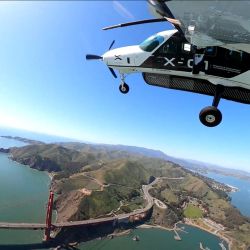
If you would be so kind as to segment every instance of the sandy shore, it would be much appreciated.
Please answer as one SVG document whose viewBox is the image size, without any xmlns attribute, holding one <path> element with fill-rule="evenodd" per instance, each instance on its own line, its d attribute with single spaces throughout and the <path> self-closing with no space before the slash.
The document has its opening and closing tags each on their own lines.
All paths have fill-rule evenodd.
<svg viewBox="0 0 250 250">
<path fill-rule="evenodd" d="M 137 228 L 156 228 L 169 231 L 173 231 L 174 229 L 173 228 L 169 228 L 158 225 L 151 225 L 147 224 L 143 224 L 136 227 Z"/>
</svg>

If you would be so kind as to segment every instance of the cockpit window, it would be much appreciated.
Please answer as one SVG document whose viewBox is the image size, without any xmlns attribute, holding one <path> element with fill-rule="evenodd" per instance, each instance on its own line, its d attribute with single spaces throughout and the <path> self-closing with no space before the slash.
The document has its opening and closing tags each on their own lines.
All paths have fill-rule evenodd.
<svg viewBox="0 0 250 250">
<path fill-rule="evenodd" d="M 154 35 L 148 38 L 139 45 L 140 48 L 145 51 L 150 52 L 152 51 L 157 47 L 164 41 L 164 37 L 159 35 Z"/>
</svg>

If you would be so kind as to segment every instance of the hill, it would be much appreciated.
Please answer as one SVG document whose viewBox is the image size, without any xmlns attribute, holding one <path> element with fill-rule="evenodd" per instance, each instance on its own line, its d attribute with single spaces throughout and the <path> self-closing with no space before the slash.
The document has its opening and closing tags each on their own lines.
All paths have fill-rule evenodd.
<svg viewBox="0 0 250 250">
<path fill-rule="evenodd" d="M 94 151 L 99 152 L 100 156 L 104 155 L 108 152 L 116 152 L 116 154 L 121 154 L 120 157 L 125 156 L 125 152 L 130 155 L 134 155 L 138 157 L 143 156 L 157 158 L 173 162 L 193 171 L 203 173 L 212 172 L 224 175 L 232 176 L 237 178 L 246 180 L 250 181 L 250 173 L 242 170 L 223 167 L 217 165 L 190 159 L 184 159 L 170 156 L 159 150 L 150 149 L 142 147 L 119 145 L 100 144 L 77 142 L 59 142 L 54 144 L 60 145 L 66 148 L 87 153 L 88 152 L 92 152 Z M 44 142 L 33 140 L 28 139 L 16 136 L 15 137 L 11 136 L 1 136 L 6 138 L 20 141 L 34 145 L 35 144 L 44 144 Z M 118 155 L 113 157 L 118 159 Z"/>
<path fill-rule="evenodd" d="M 124 151 L 128 152 L 137 156 L 143 156 L 162 159 L 168 161 L 172 162 L 190 170 L 201 173 L 212 172 L 224 175 L 232 176 L 240 179 L 249 180 L 250 182 L 250 173 L 242 170 L 223 167 L 217 165 L 204 162 L 190 159 L 184 159 L 170 156 L 163 152 L 159 150 L 150 149 L 141 147 L 121 145 L 96 144 L 89 144 L 78 142 L 67 142 L 59 144 L 65 147 L 81 151 L 91 150 L 96 149 L 94 150 L 113 151 L 120 151 L 124 152 Z"/>
<path fill-rule="evenodd" d="M 89 170 L 101 167 L 103 162 L 108 161 L 114 159 L 135 159 L 139 157 L 124 151 L 117 151 L 113 150 L 111 151 L 103 149 L 97 149 L 87 145 L 79 151 L 73 148 L 75 147 L 67 147 L 67 148 L 57 144 L 35 144 L 26 146 L 15 148 L 11 148 L 10 151 L 13 160 L 36 169 L 50 171 L 59 172 L 63 172 L 63 174 L 69 175 L 80 171 L 85 167 Z"/>
<path fill-rule="evenodd" d="M 168 207 L 163 210 L 154 206 L 152 217 L 152 222 L 159 225 L 170 226 L 186 217 L 206 217 L 225 226 L 227 234 L 236 239 L 250 245 L 249 235 L 250 225 L 249 219 L 241 215 L 239 211 L 231 205 L 229 197 L 225 191 L 226 187 L 210 179 L 188 170 L 175 163 L 160 158 L 146 157 L 136 150 L 132 152 L 125 151 L 123 146 L 115 151 L 114 147 L 76 143 L 67 143 L 67 147 L 60 144 L 35 144 L 17 148 L 11 148 L 10 152 L 14 160 L 38 169 L 54 172 L 55 176 L 52 182 L 52 188 L 58 194 L 55 204 L 58 214 L 58 221 L 80 220 L 85 219 L 110 216 L 112 214 L 127 213 L 145 206 L 142 196 L 141 186 L 148 183 L 153 177 L 160 177 L 161 181 L 150 190 L 151 195 L 161 201 Z"/>
<path fill-rule="evenodd" d="M 159 150 L 155 150 L 142 147 L 131 146 L 121 145 L 98 144 L 89 144 L 77 142 L 63 142 L 59 144 L 67 148 L 71 148 L 72 149 L 82 151 L 91 150 L 106 151 L 104 152 L 110 151 L 110 152 L 114 151 L 119 152 L 127 152 L 131 154 L 139 155 L 144 156 L 156 158 L 167 159 L 168 156 L 166 154 Z"/>
</svg>

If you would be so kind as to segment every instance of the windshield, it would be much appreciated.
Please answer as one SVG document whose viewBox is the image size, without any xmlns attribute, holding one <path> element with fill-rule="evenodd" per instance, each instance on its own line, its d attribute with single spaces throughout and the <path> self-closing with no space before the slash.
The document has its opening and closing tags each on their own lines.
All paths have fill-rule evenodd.
<svg viewBox="0 0 250 250">
<path fill-rule="evenodd" d="M 152 51 L 159 45 L 164 41 L 164 37 L 159 35 L 154 35 L 148 38 L 139 45 L 140 48 L 145 51 L 150 52 Z"/>
</svg>

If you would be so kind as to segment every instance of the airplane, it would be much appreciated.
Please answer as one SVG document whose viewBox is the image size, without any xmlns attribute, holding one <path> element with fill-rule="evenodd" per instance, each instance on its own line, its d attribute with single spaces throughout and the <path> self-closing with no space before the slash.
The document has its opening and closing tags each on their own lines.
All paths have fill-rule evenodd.
<svg viewBox="0 0 250 250">
<path fill-rule="evenodd" d="M 129 93 L 129 87 L 125 80 L 126 74 L 141 72 L 144 80 L 147 84 L 167 88 L 180 90 L 213 96 L 213 100 L 212 105 L 204 108 L 200 111 L 199 118 L 202 124 L 208 127 L 214 127 L 220 124 L 222 120 L 222 114 L 218 107 L 221 98 L 250 105 L 250 23 L 249 19 L 250 7 L 249 2 L 225 1 L 181 1 L 173 0 L 169 1 L 159 0 L 148 0 L 148 4 L 151 12 L 158 18 L 142 20 L 102 28 L 106 30 L 134 25 L 158 22 L 168 22 L 173 25 L 173 29 L 166 30 L 151 36 L 138 45 L 112 49 L 114 41 L 111 44 L 108 51 L 101 56 L 89 54 L 85 56 L 87 60 L 96 59 L 102 60 L 108 67 L 115 78 L 118 78 L 114 70 L 118 70 L 121 80 L 119 90 L 124 94 Z"/>
</svg>

